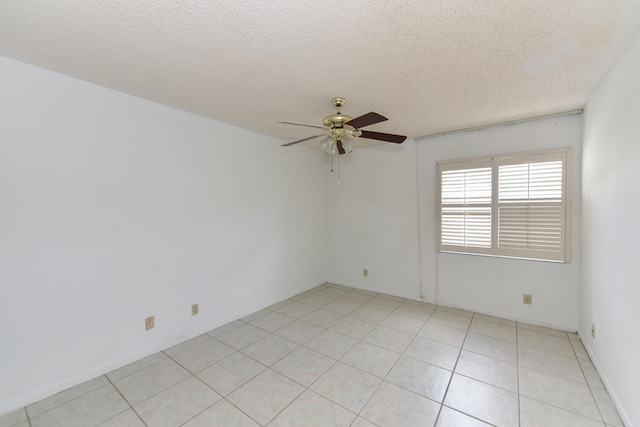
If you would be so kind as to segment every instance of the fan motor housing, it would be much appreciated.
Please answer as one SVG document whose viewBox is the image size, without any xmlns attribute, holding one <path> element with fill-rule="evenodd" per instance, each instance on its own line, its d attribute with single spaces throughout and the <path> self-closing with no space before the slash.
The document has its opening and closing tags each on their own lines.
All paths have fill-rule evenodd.
<svg viewBox="0 0 640 427">
<path fill-rule="evenodd" d="M 343 114 L 339 113 L 337 114 L 333 114 L 328 116 L 323 119 L 323 125 L 332 128 L 338 128 L 342 127 L 344 123 L 349 121 L 353 119 L 353 117 Z"/>
</svg>

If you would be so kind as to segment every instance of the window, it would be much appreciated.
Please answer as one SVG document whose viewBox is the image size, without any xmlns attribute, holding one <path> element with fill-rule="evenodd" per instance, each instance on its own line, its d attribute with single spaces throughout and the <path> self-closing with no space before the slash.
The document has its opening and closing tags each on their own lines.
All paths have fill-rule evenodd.
<svg viewBox="0 0 640 427">
<path fill-rule="evenodd" d="M 566 149 L 465 160 L 438 162 L 438 208 L 439 252 L 454 252 L 568 262 L 569 258 L 569 243 L 568 234 L 569 224 L 568 181 L 571 150 Z"/>
</svg>

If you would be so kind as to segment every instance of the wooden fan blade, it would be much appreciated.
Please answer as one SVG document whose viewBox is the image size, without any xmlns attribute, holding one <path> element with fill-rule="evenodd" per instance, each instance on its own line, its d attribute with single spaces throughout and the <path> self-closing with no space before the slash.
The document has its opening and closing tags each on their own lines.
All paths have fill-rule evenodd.
<svg viewBox="0 0 640 427">
<path fill-rule="evenodd" d="M 325 126 L 310 124 L 296 122 L 286 121 L 279 121 L 281 122 L 277 122 L 277 123 L 294 125 L 299 126 L 309 127 L 322 129 L 329 130 L 330 130 L 330 128 L 326 126 Z"/>
<path fill-rule="evenodd" d="M 337 140 L 336 143 L 339 154 L 345 154 L 346 152 L 344 148 L 341 140 Z"/>
<path fill-rule="evenodd" d="M 395 143 L 399 144 L 405 141 L 407 137 L 405 136 L 393 134 L 384 133 L 362 130 L 360 137 L 365 138 L 379 140 L 387 142 Z"/>
<path fill-rule="evenodd" d="M 345 122 L 345 124 L 357 129 L 374 124 L 388 120 L 387 118 L 377 113 L 373 112 L 368 113 L 363 115 L 355 118 L 349 121 Z"/>
<path fill-rule="evenodd" d="M 306 141 L 322 136 L 325 134 L 321 134 L 317 135 L 305 138 L 295 141 L 280 145 L 283 147 L 285 147 L 300 143 Z"/>
</svg>

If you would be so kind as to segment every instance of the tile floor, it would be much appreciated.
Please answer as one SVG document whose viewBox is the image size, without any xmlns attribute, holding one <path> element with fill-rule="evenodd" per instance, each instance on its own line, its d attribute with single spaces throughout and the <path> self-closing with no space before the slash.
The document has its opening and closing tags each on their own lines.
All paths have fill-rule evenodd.
<svg viewBox="0 0 640 427">
<path fill-rule="evenodd" d="M 350 426 L 354 427 L 389 426 L 522 426 L 624 426 L 577 335 L 468 312 L 329 284 L 325 284 L 258 312 L 1 417 L 0 426 L 38 427 L 73 426 L 129 427 L 140 426 Z"/>
</svg>

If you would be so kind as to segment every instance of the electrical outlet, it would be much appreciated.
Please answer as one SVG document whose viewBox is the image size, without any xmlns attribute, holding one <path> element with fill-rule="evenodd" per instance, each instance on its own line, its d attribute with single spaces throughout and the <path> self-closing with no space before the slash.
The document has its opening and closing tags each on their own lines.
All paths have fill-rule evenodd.
<svg viewBox="0 0 640 427">
<path fill-rule="evenodd" d="M 150 316 L 152 317 L 147 317 L 145 320 L 145 324 L 146 330 L 148 330 L 154 328 L 155 324 L 155 321 L 154 316 Z"/>
<path fill-rule="evenodd" d="M 596 325 L 592 324 L 591 331 L 592 338 L 596 339 L 596 333 L 595 326 Z"/>
<path fill-rule="evenodd" d="M 363 276 L 367 277 L 368 275 L 368 269 L 365 268 L 363 271 Z"/>
<path fill-rule="evenodd" d="M 523 294 L 523 304 L 531 305 L 532 303 L 532 296 L 529 294 Z"/>
<path fill-rule="evenodd" d="M 199 304 L 195 303 L 197 304 L 192 304 L 191 308 L 191 312 L 192 316 L 198 315 L 199 313 Z"/>
</svg>

